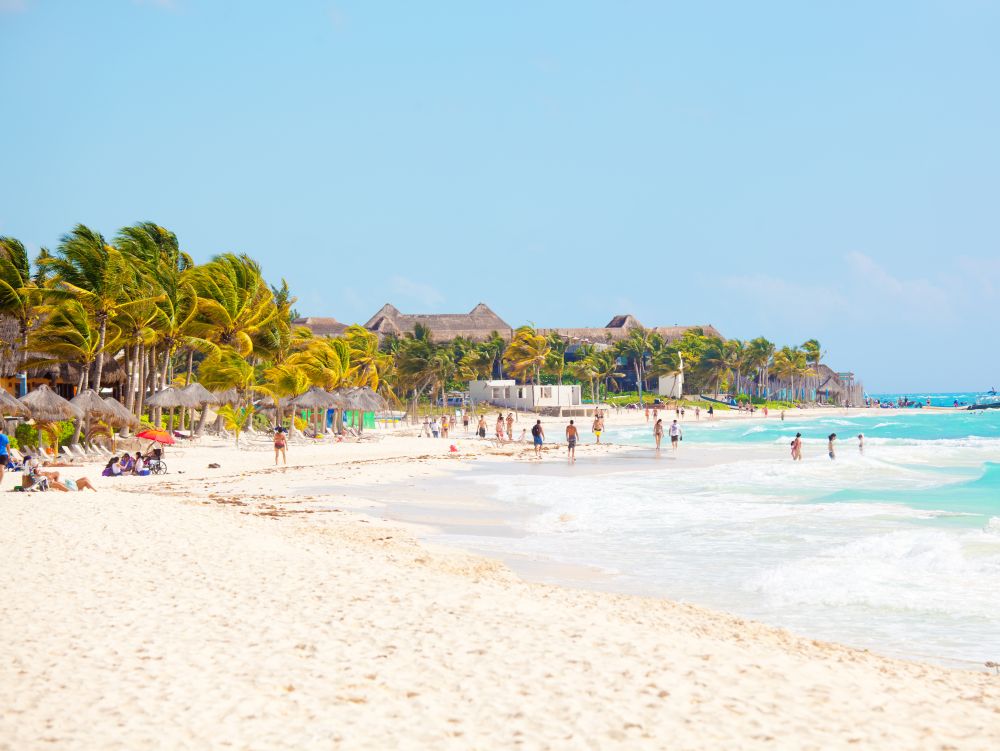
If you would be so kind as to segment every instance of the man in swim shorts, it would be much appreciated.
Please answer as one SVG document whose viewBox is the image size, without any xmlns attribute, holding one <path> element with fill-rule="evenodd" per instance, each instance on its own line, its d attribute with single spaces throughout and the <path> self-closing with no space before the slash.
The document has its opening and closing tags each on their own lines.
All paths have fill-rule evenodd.
<svg viewBox="0 0 1000 751">
<path fill-rule="evenodd" d="M 672 450 L 675 451 L 678 449 L 679 441 L 682 435 L 682 430 L 676 419 L 670 424 L 669 432 Z"/>
<path fill-rule="evenodd" d="M 544 438 L 544 431 L 542 427 L 540 419 L 535 422 L 536 423 L 531 430 L 536 458 L 541 458 L 541 450 Z"/>
<path fill-rule="evenodd" d="M 570 462 L 575 462 L 575 448 L 579 436 L 579 432 L 572 419 L 566 429 L 566 436 L 568 448 L 568 458 Z"/>
<path fill-rule="evenodd" d="M 596 437 L 596 443 L 600 445 L 601 439 L 601 435 L 603 431 L 603 420 L 599 415 L 595 417 L 592 428 L 593 432 Z"/>
</svg>

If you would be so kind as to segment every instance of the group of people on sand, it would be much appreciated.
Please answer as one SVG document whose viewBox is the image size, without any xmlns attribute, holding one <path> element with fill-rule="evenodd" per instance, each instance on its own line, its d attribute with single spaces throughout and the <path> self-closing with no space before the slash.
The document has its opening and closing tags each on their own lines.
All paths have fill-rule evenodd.
<svg viewBox="0 0 1000 751">
<path fill-rule="evenodd" d="M 2 485 L 4 475 L 7 470 L 21 471 L 22 475 L 20 490 L 53 490 L 62 492 L 81 491 L 87 489 L 97 492 L 87 477 L 72 479 L 63 477 L 58 470 L 51 469 L 52 466 L 71 466 L 64 464 L 43 464 L 37 457 L 30 455 L 20 456 L 10 444 L 10 439 L 0 421 L 0 485 Z"/>
<path fill-rule="evenodd" d="M 124 453 L 121 457 L 114 456 L 109 459 L 101 474 L 105 477 L 116 477 L 124 475 L 145 476 L 151 474 L 148 465 L 152 455 L 145 456 L 140 452 L 136 451 L 134 457 L 128 453 Z"/>
<path fill-rule="evenodd" d="M 802 434 L 798 431 L 790 444 L 791 452 L 791 457 L 793 461 L 802 461 Z M 828 446 L 828 455 L 831 460 L 836 460 L 836 442 L 838 437 L 836 433 L 832 433 L 827 436 Z M 863 454 L 865 443 L 864 435 L 859 433 L 857 437 L 859 453 Z"/>
</svg>

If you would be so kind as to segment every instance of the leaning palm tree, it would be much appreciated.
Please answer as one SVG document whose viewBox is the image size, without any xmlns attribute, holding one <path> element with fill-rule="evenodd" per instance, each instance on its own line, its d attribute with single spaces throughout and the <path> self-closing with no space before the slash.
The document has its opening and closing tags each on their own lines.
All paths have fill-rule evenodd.
<svg viewBox="0 0 1000 751">
<path fill-rule="evenodd" d="M 646 361 L 647 356 L 655 344 L 654 335 L 656 333 L 641 327 L 637 327 L 630 330 L 626 338 L 619 343 L 617 349 L 619 353 L 631 362 L 634 370 L 638 391 L 638 395 L 640 406 L 643 402 L 643 382 L 645 377 Z"/>
<path fill-rule="evenodd" d="M 532 326 L 521 326 L 515 333 L 513 338 L 504 353 L 503 360 L 511 374 L 525 382 L 536 383 L 540 380 L 540 372 L 551 352 L 551 347 L 545 336 L 537 333 Z"/>
<path fill-rule="evenodd" d="M 254 350 L 253 337 L 261 333 L 279 313 L 272 291 L 263 278 L 258 264 L 245 255 L 224 254 L 213 258 L 212 262 L 193 268 L 191 275 L 191 284 L 197 296 L 197 314 L 190 327 L 190 334 L 220 346 L 230 347 L 244 357 L 249 356 Z"/>
<path fill-rule="evenodd" d="M 42 290 L 37 285 L 31 275 L 31 265 L 26 249 L 21 242 L 11 237 L 0 237 L 0 313 L 11 317 L 17 322 L 19 339 L 19 353 L 18 371 L 23 372 L 28 358 L 28 335 L 38 316 Z"/>
<path fill-rule="evenodd" d="M 346 328 L 343 337 L 349 347 L 350 377 L 352 385 L 369 387 L 374 391 L 378 389 L 381 381 L 381 374 L 388 368 L 388 358 L 379 348 L 378 338 L 375 334 L 360 326 L 354 325 Z"/>
<path fill-rule="evenodd" d="M 41 261 L 51 272 L 52 295 L 57 301 L 75 299 L 85 308 L 96 324 L 100 342 L 97 353 L 93 389 L 100 392 L 109 327 L 115 314 L 123 307 L 142 304 L 145 300 L 128 300 L 124 293 L 133 272 L 126 258 L 118 249 L 107 243 L 102 235 L 79 223 L 72 231 L 61 239 L 56 255 Z"/>
</svg>

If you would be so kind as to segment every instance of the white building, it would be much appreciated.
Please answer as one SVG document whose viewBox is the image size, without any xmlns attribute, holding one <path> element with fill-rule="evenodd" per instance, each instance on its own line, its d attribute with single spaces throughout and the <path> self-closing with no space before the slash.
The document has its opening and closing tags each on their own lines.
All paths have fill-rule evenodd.
<svg viewBox="0 0 1000 751">
<path fill-rule="evenodd" d="M 679 372 L 671 375 L 660 376 L 658 380 L 658 387 L 657 391 L 658 395 L 667 397 L 673 399 L 677 399 L 681 397 L 683 392 L 683 373 Z"/>
<path fill-rule="evenodd" d="M 581 385 L 546 385 L 518 384 L 513 380 L 478 380 L 469 382 L 470 397 L 474 404 L 487 403 L 500 407 L 522 411 L 546 413 L 568 416 L 576 415 L 583 416 L 589 415 L 593 410 L 593 405 L 582 405 Z"/>
</svg>

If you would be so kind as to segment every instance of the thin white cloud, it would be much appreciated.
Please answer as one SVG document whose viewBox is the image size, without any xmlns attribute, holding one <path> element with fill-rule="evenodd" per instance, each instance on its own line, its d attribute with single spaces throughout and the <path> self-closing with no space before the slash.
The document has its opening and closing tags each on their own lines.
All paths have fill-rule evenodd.
<svg viewBox="0 0 1000 751">
<path fill-rule="evenodd" d="M 948 306 L 951 298 L 944 289 L 927 279 L 921 278 L 905 278 L 894 275 L 867 255 L 857 252 L 849 252 L 846 257 L 849 268 L 854 272 L 857 280 L 865 284 L 874 286 L 880 293 L 897 299 L 899 303 L 910 304 Z"/>
<path fill-rule="evenodd" d="M 0 0 L 0 13 L 14 13 L 26 10 L 27 6 L 26 0 Z"/>
<path fill-rule="evenodd" d="M 394 294 L 416 303 L 430 307 L 440 304 L 444 301 L 444 296 L 434 287 L 425 283 L 416 281 L 406 277 L 397 275 L 390 278 L 390 288 Z"/>
</svg>

